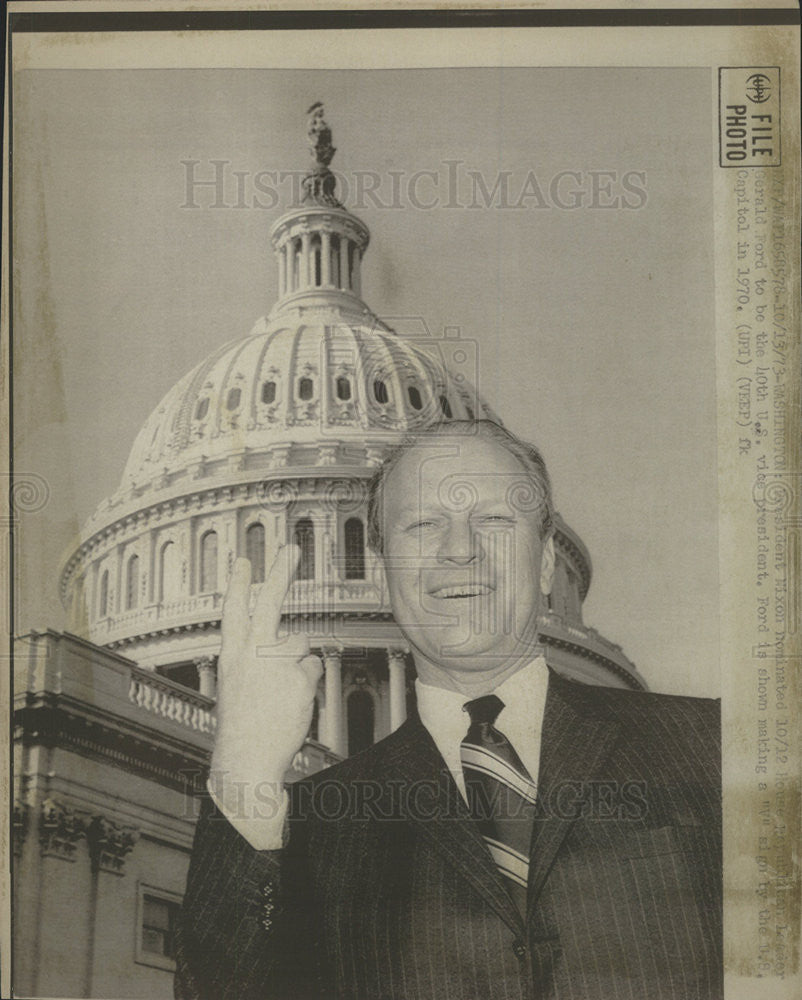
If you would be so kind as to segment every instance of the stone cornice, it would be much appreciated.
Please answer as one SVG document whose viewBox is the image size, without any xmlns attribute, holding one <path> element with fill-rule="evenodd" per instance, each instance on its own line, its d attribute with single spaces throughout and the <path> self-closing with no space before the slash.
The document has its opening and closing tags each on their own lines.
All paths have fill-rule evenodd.
<svg viewBox="0 0 802 1000">
<path fill-rule="evenodd" d="M 213 617 L 203 621 L 156 629 L 126 636 L 103 645 L 105 649 L 116 650 L 148 640 L 170 635 L 209 631 L 220 631 L 220 617 Z M 318 621 L 322 623 L 349 622 L 359 625 L 368 622 L 393 622 L 393 614 L 388 611 L 338 612 L 314 611 L 281 615 L 282 623 L 293 621 Z M 314 640 L 314 633 L 309 637 Z"/>
<path fill-rule="evenodd" d="M 636 690 L 648 690 L 647 686 L 636 673 L 634 674 L 620 663 L 598 651 L 567 639 L 561 636 L 551 635 L 541 632 L 540 637 L 542 642 L 557 649 L 566 651 L 598 664 L 625 681 L 628 688 Z"/>
<path fill-rule="evenodd" d="M 153 726 L 137 724 L 52 692 L 28 693 L 24 706 L 15 712 L 15 737 L 28 744 L 61 747 L 123 769 L 175 790 L 185 791 L 192 778 L 206 767 L 211 749 L 211 736 L 195 735 L 194 742 L 181 740 Z"/>
<path fill-rule="evenodd" d="M 367 225 L 345 208 L 339 208 L 332 206 L 300 206 L 285 213 L 274 222 L 269 231 L 271 245 L 276 248 L 290 239 L 316 229 L 345 235 L 359 245 L 360 251 L 364 252 L 369 243 L 370 235 Z"/>
</svg>

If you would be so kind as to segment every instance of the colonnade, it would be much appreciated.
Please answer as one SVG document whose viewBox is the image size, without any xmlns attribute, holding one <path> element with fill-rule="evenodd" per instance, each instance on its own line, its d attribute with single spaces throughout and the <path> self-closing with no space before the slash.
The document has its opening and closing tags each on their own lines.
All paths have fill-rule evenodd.
<svg viewBox="0 0 802 1000">
<path fill-rule="evenodd" d="M 326 230 L 318 232 L 306 232 L 298 236 L 286 239 L 276 249 L 278 264 L 279 298 L 296 291 L 317 287 L 336 288 L 345 291 L 350 291 L 357 295 L 361 295 L 360 268 L 361 253 L 358 245 L 344 235 L 332 233 Z M 333 266 L 332 239 L 334 235 L 338 241 L 335 275 Z M 320 268 L 319 281 L 313 255 L 320 252 Z"/>
</svg>

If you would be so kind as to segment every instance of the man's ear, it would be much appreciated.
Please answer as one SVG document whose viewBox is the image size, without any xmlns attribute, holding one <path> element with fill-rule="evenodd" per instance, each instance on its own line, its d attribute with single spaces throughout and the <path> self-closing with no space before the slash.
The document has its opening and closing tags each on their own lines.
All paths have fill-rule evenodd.
<svg viewBox="0 0 802 1000">
<path fill-rule="evenodd" d="M 551 534 L 543 546 L 541 561 L 540 586 L 543 594 L 547 595 L 551 593 L 554 575 L 555 559 L 554 537 Z"/>
</svg>

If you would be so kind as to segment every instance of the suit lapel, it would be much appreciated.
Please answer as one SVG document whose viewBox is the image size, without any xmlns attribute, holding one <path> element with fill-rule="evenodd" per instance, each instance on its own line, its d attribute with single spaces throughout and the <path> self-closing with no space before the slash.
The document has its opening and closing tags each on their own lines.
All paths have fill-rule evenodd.
<svg viewBox="0 0 802 1000">
<path fill-rule="evenodd" d="M 598 711 L 598 701 L 594 699 L 592 689 L 566 681 L 551 671 L 543 720 L 538 788 L 539 808 L 533 831 L 528 890 L 528 913 L 535 906 L 562 843 L 581 812 L 582 802 L 589 792 L 589 785 L 607 759 L 619 734 L 620 723 Z"/>
<path fill-rule="evenodd" d="M 403 781 L 402 787 L 415 791 L 404 797 L 407 820 L 430 842 L 444 860 L 462 875 L 509 926 L 519 933 L 523 930 L 522 919 L 459 791 L 429 733 L 418 719 L 411 719 L 404 726 L 403 739 L 389 762 L 390 778 Z"/>
</svg>

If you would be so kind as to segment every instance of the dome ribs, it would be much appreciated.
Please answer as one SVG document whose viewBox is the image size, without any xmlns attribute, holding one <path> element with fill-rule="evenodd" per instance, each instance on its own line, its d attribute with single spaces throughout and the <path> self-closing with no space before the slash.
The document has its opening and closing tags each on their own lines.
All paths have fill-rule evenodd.
<svg viewBox="0 0 802 1000">
<path fill-rule="evenodd" d="M 205 381 L 217 362 L 230 348 L 232 342 L 227 342 L 210 355 L 203 363 L 196 368 L 193 376 L 180 404 L 174 419 L 174 429 L 172 429 L 170 446 L 179 451 L 189 444 L 192 423 L 192 419 L 201 389 Z"/>
<path fill-rule="evenodd" d="M 271 371 L 277 366 L 273 363 L 270 367 L 266 367 L 266 359 L 268 359 L 268 353 L 279 335 L 286 332 L 286 327 L 281 327 L 267 335 L 258 354 L 258 359 L 254 369 L 254 379 L 252 385 L 252 395 L 250 409 L 252 429 L 262 426 L 260 408 L 267 404 L 262 404 L 261 387 L 266 380 L 268 375 L 276 375 L 275 381 L 278 383 L 280 379 L 280 371 Z"/>
</svg>

